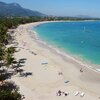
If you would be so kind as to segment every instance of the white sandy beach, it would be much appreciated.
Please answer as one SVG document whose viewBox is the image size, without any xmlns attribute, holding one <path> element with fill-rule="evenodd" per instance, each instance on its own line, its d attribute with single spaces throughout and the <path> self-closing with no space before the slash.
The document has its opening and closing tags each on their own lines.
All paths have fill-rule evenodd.
<svg viewBox="0 0 100 100">
<path fill-rule="evenodd" d="M 17 42 L 18 43 L 17 48 L 18 52 L 15 53 L 15 57 L 17 61 L 20 59 L 25 59 L 22 67 L 20 68 L 24 69 L 24 72 L 28 72 L 33 74 L 26 77 L 19 77 L 19 75 L 16 75 L 12 77 L 12 79 L 20 88 L 20 92 L 25 96 L 25 100 L 69 100 L 82 100 L 80 99 L 87 100 L 99 100 L 100 94 L 100 73 L 98 72 L 96 72 L 88 68 L 83 66 L 83 65 L 76 62 L 68 57 L 64 57 L 59 54 L 54 50 L 41 43 L 40 41 L 36 36 L 35 32 L 31 30 L 32 27 L 40 24 L 45 22 L 38 22 L 34 23 L 21 25 L 15 30 L 15 42 Z M 62 94 L 61 96 L 57 96 L 56 94 L 58 90 L 60 90 L 64 92 L 68 92 L 70 94 L 66 96 L 65 96 Z M 80 96 L 83 91 L 85 93 L 83 97 Z M 75 94 L 78 90 L 79 93 L 76 97 Z M 83 72 L 80 72 L 80 70 L 82 67 Z M 48 64 L 41 64 L 45 62 Z"/>
</svg>

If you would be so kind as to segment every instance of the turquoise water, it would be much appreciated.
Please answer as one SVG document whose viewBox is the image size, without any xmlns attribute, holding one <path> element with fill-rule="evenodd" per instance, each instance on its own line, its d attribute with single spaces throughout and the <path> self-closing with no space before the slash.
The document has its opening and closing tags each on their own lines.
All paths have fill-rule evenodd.
<svg viewBox="0 0 100 100">
<path fill-rule="evenodd" d="M 33 29 L 38 33 L 38 34 L 40 38 L 49 44 L 53 45 L 57 47 L 65 52 L 72 54 L 74 56 L 80 57 L 81 59 L 86 61 L 87 62 L 94 64 L 100 65 L 100 21 L 86 21 L 88 22 L 84 21 L 86 22 L 59 22 L 47 23 L 39 25 Z"/>
</svg>

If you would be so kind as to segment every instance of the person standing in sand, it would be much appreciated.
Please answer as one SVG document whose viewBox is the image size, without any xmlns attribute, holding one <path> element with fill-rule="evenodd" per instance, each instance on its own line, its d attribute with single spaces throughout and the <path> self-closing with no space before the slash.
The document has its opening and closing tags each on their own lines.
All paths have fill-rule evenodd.
<svg viewBox="0 0 100 100">
<path fill-rule="evenodd" d="M 83 72 L 83 69 L 81 67 L 80 72 Z"/>
<path fill-rule="evenodd" d="M 57 96 L 61 96 L 61 92 L 60 89 L 57 93 Z"/>
</svg>

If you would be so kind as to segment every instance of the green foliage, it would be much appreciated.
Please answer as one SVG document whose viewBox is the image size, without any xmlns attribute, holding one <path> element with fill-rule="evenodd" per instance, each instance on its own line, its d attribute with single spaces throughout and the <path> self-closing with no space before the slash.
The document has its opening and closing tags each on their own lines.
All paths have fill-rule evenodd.
<svg viewBox="0 0 100 100">
<path fill-rule="evenodd" d="M 0 74 L 0 80 L 3 84 L 4 79 L 5 81 L 5 76 L 1 73 Z"/>
<path fill-rule="evenodd" d="M 41 16 L 45 15 L 39 12 L 35 11 L 34 11 L 27 9 L 24 8 L 19 5 L 20 4 L 15 3 L 9 4 L 2 2 L 0 2 L 0 16 Z"/>
<path fill-rule="evenodd" d="M 8 67 L 13 63 L 14 59 L 11 54 L 9 54 L 9 53 L 5 55 L 4 61 L 6 66 Z"/>
<path fill-rule="evenodd" d="M 22 100 L 22 96 L 19 92 L 18 94 L 18 87 L 12 82 L 7 82 L 3 83 L 0 87 L 0 100 Z"/>
<path fill-rule="evenodd" d="M 5 52 L 12 54 L 15 52 L 15 48 L 14 47 L 11 47 L 7 48 L 7 50 Z"/>
<path fill-rule="evenodd" d="M 0 61 L 3 60 L 4 50 L 2 45 L 0 45 Z"/>
<path fill-rule="evenodd" d="M 0 24 L 0 43 L 5 43 L 7 39 L 7 35 L 8 37 L 7 32 L 7 27 L 2 24 Z"/>
<path fill-rule="evenodd" d="M 16 91 L 13 92 L 5 90 L 1 90 L 0 93 L 0 100 L 22 100 L 21 97 L 20 93 L 19 93 Z"/>
<path fill-rule="evenodd" d="M 13 55 L 15 51 L 15 48 L 14 47 L 10 47 L 6 49 L 4 55 L 4 61 L 6 66 L 8 67 L 13 63 L 14 59 Z"/>
</svg>

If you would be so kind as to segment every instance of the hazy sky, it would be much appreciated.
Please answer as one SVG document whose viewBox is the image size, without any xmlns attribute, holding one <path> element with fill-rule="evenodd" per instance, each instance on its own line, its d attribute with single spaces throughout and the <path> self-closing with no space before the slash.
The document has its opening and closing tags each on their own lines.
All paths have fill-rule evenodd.
<svg viewBox="0 0 100 100">
<path fill-rule="evenodd" d="M 64 16 L 68 16 L 83 15 L 87 15 L 95 17 L 100 17 L 100 0 L 0 0 L 1 1 L 9 3 L 15 2 L 20 4 L 22 7 L 31 9 L 32 10 L 36 10 L 41 12 L 45 14 L 51 15 Z"/>
</svg>

